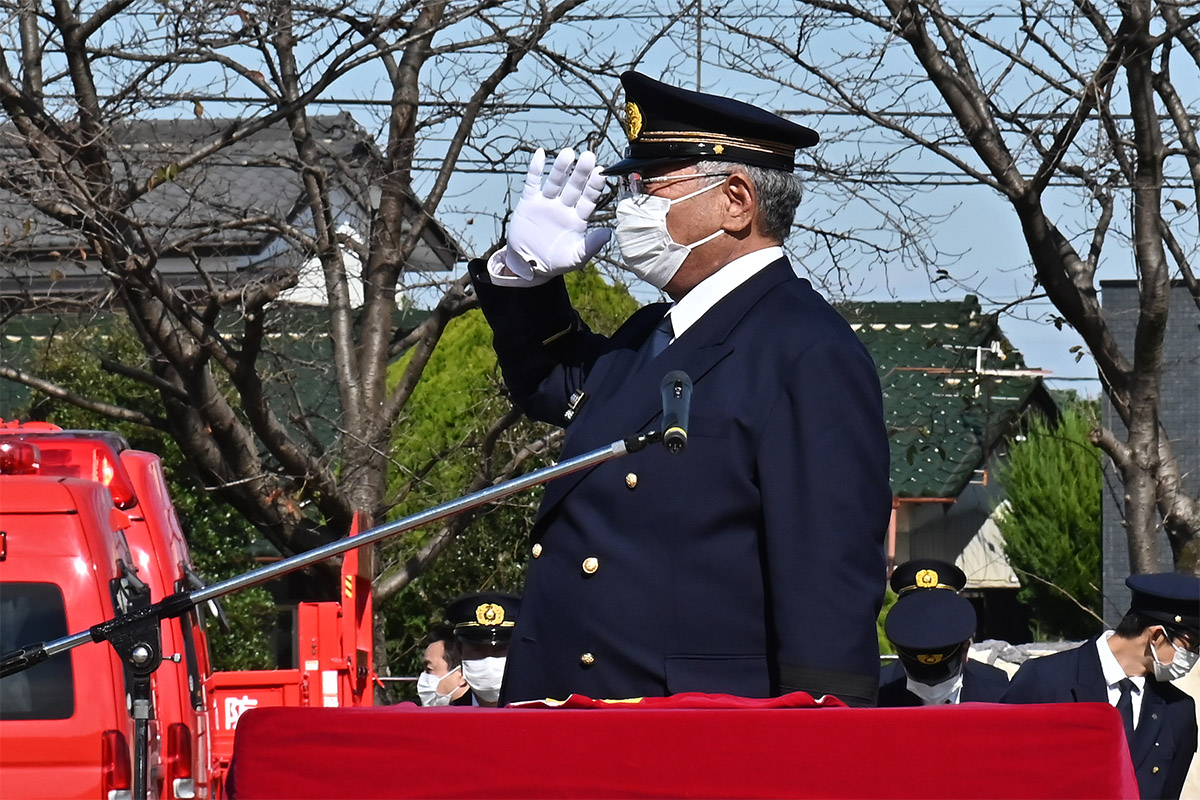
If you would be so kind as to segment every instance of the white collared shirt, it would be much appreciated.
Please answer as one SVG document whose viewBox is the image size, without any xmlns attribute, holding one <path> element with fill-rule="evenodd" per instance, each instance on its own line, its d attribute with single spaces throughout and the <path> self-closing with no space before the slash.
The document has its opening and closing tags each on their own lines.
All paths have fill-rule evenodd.
<svg viewBox="0 0 1200 800">
<path fill-rule="evenodd" d="M 784 257 L 782 246 L 770 246 L 739 257 L 703 280 L 687 293 L 684 298 L 670 307 L 667 313 L 671 320 L 673 334 L 672 343 L 722 299 L 774 261 Z M 505 264 L 506 248 L 500 248 L 489 260 L 488 269 L 492 283 L 499 286 L 532 287 L 547 282 L 552 276 L 535 274 L 530 277 L 505 274 Z"/>
<path fill-rule="evenodd" d="M 1114 635 L 1114 631 L 1108 629 L 1096 641 L 1102 672 L 1106 685 L 1109 704 L 1115 707 L 1120 697 L 1120 690 L 1117 684 L 1123 679 L 1127 678 L 1132 682 L 1134 688 L 1131 694 L 1133 717 L 1135 729 L 1139 721 L 1145 684 L 1145 676 L 1128 676 L 1108 644 L 1108 640 Z"/>
<path fill-rule="evenodd" d="M 679 337 L 722 299 L 774 261 L 784 257 L 784 252 L 781 246 L 771 246 L 744 255 L 724 266 L 698 284 L 669 309 L 674 337 Z"/>
</svg>

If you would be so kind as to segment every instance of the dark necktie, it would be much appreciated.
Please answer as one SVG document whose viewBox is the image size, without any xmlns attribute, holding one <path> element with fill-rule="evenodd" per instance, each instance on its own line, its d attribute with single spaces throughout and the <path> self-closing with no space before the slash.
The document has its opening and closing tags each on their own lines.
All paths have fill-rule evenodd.
<svg viewBox="0 0 1200 800">
<path fill-rule="evenodd" d="M 651 360 L 661 353 L 670 343 L 673 336 L 673 329 L 669 313 L 662 319 L 651 333 L 643 347 L 645 361 Z"/>
<path fill-rule="evenodd" d="M 1132 697 L 1133 683 L 1129 678 L 1123 678 L 1117 684 L 1120 694 L 1116 707 L 1123 719 L 1127 740 L 1132 741 L 1134 730 L 1134 723 Z"/>
</svg>

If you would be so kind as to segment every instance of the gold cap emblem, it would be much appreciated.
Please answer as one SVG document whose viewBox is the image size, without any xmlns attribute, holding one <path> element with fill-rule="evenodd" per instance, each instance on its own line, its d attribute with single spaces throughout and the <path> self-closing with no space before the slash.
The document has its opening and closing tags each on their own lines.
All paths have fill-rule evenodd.
<svg viewBox="0 0 1200 800">
<path fill-rule="evenodd" d="M 939 584 L 939 575 L 935 570 L 929 569 L 924 569 L 917 572 L 915 579 L 915 586 L 918 588 L 936 588 Z"/>
<path fill-rule="evenodd" d="M 931 665 L 940 663 L 945 657 L 943 654 L 936 653 L 934 654 L 918 654 L 917 659 L 921 664 Z"/>
<path fill-rule="evenodd" d="M 644 119 L 641 111 L 638 105 L 631 101 L 626 103 L 625 109 L 626 117 L 626 128 L 628 139 L 631 141 L 638 139 L 642 130 Z"/>
<path fill-rule="evenodd" d="M 489 603 L 480 604 L 476 609 L 476 619 L 479 625 L 499 625 L 503 623 L 505 616 L 503 607 L 497 604 Z"/>
</svg>

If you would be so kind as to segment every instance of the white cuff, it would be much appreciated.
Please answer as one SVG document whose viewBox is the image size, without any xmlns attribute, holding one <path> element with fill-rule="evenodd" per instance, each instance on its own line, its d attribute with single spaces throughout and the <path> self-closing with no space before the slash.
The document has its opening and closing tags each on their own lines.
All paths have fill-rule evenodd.
<svg viewBox="0 0 1200 800">
<path fill-rule="evenodd" d="M 490 258 L 487 266 L 492 284 L 498 286 L 527 288 L 542 285 L 554 276 L 534 272 L 526 262 L 514 253 L 510 255 L 507 245 L 496 251 Z"/>
</svg>

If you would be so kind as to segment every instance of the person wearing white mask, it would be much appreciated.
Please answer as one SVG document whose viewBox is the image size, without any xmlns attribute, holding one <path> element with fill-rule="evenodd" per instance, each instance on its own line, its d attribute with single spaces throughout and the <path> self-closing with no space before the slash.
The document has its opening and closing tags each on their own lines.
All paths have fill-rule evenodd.
<svg viewBox="0 0 1200 800">
<path fill-rule="evenodd" d="M 1003 670 L 967 657 L 977 630 L 977 619 L 973 604 L 958 594 L 966 587 L 966 574 L 954 564 L 934 558 L 916 558 L 897 565 L 888 581 L 898 598 L 888 613 L 884 632 L 898 654 L 898 660 L 881 669 L 879 707 L 901 707 L 998 701 L 1007 688 L 1008 676 Z"/>
<path fill-rule="evenodd" d="M 1107 702 L 1121 713 L 1142 798 L 1179 798 L 1191 761 L 1197 750 L 1197 729 L 1195 700 L 1169 682 L 1185 676 L 1196 664 L 1200 642 L 1200 577 L 1176 573 L 1134 574 L 1125 580 L 1132 593 L 1130 609 L 1113 630 L 1108 630 L 1079 647 L 1024 662 L 1015 675 L 1002 701 L 1010 703 Z"/>
<path fill-rule="evenodd" d="M 817 132 L 751 104 L 666 84 L 636 72 L 624 73 L 626 157 L 603 169 L 592 152 L 561 149 L 546 176 L 544 151 L 536 149 L 501 249 L 468 265 L 474 289 L 494 336 L 494 345 L 511 400 L 533 419 L 567 427 L 559 459 L 563 461 L 661 426 L 663 377 L 682 370 L 692 386 L 686 448 L 677 453 L 655 445 L 548 482 L 533 531 L 521 613 L 510 647 L 502 702 L 583 696 L 610 699 L 706 692 L 765 698 L 797 690 L 869 707 L 876 702 L 879 651 L 875 624 L 887 578 L 883 546 L 891 511 L 888 443 L 876 366 L 851 328 L 801 276 L 783 251 L 801 198 L 796 152 L 819 142 Z M 586 267 L 614 239 L 623 266 L 670 299 L 644 306 L 610 336 L 590 330 L 572 304 L 564 274 Z M 615 231 L 590 223 L 609 178 L 618 180 Z"/>
<path fill-rule="evenodd" d="M 506 660 L 513 629 L 520 613 L 521 598 L 516 594 L 494 591 L 486 591 L 460 596 L 449 603 L 446 610 L 446 617 L 461 648 L 461 674 L 469 689 L 467 696 L 456 701 L 456 706 L 469 704 L 481 707 L 497 707 L 505 671 Z"/>
<path fill-rule="evenodd" d="M 421 705 L 427 707 L 439 707 L 452 705 L 467 694 L 469 687 L 463 675 L 461 664 L 461 646 L 449 625 L 437 625 L 431 633 L 424 654 L 424 668 L 417 680 L 417 693 Z"/>
<path fill-rule="evenodd" d="M 885 634 L 896 650 L 901 673 L 881 676 L 879 707 L 903 707 L 959 704 L 966 702 L 998 702 L 1007 687 L 1007 676 L 1001 671 L 968 658 L 970 646 L 976 633 L 977 617 L 972 603 L 952 589 L 928 588 L 905 591 L 890 609 L 885 622 Z"/>
</svg>

